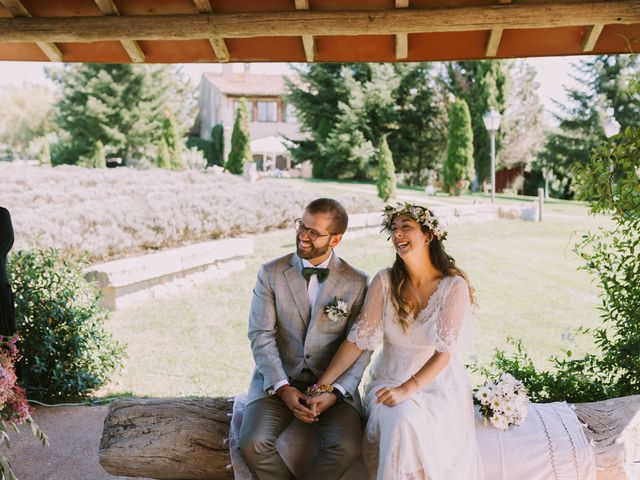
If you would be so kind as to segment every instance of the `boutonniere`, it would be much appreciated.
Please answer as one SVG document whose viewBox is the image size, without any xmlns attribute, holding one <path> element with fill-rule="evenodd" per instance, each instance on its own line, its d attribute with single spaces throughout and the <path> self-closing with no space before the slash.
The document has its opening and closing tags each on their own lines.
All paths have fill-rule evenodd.
<svg viewBox="0 0 640 480">
<path fill-rule="evenodd" d="M 338 322 L 345 319 L 349 317 L 350 311 L 347 307 L 347 303 L 334 297 L 333 301 L 325 307 L 325 312 L 331 322 Z"/>
</svg>

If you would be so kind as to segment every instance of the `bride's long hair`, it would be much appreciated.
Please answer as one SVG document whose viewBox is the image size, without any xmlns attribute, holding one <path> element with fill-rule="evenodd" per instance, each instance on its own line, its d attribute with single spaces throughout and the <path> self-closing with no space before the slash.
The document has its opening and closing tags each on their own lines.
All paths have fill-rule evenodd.
<svg viewBox="0 0 640 480">
<path fill-rule="evenodd" d="M 396 253 L 396 257 L 391 269 L 391 300 L 394 307 L 398 314 L 398 320 L 405 333 L 411 324 L 410 315 L 417 307 L 412 300 L 405 295 L 405 284 L 409 281 L 407 269 L 401 257 Z M 469 279 L 466 273 L 456 265 L 454 258 L 447 254 L 442 241 L 432 234 L 428 249 L 430 259 L 435 268 L 444 276 L 442 277 L 458 275 L 464 278 L 469 286 L 469 292 L 471 303 L 475 303 L 474 291 L 470 284 Z M 427 235 L 433 232 L 426 226 L 421 224 L 421 230 Z"/>
</svg>

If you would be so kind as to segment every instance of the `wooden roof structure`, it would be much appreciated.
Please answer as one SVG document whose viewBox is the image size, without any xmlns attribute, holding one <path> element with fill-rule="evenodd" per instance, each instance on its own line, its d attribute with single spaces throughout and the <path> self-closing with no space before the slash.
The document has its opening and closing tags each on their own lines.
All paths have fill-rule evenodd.
<svg viewBox="0 0 640 480">
<path fill-rule="evenodd" d="M 640 52 L 640 0 L 349 0 L 0 0 L 0 60 L 126 63 L 174 63 L 275 61 L 280 62 L 425 61 Z"/>
</svg>

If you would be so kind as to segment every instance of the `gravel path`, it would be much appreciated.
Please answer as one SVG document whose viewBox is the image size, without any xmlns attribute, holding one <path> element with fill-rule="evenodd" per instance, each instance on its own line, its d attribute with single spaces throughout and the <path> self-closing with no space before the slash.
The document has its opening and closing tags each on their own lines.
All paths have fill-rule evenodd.
<svg viewBox="0 0 640 480">
<path fill-rule="evenodd" d="M 22 427 L 20 435 L 10 432 L 12 448 L 3 450 L 10 462 L 16 475 L 19 480 L 113 480 L 129 478 L 112 476 L 102 469 L 98 460 L 98 451 L 104 420 L 109 406 L 76 406 L 74 407 L 36 407 L 33 418 L 49 438 L 50 447 L 43 447 L 26 427 Z"/>
</svg>

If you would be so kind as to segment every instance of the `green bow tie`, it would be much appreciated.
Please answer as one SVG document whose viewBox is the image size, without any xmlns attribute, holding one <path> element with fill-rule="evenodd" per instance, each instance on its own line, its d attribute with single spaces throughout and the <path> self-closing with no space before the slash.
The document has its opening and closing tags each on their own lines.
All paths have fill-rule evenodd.
<svg viewBox="0 0 640 480">
<path fill-rule="evenodd" d="M 326 279 L 329 273 L 329 268 L 305 267 L 302 271 L 303 276 L 308 282 L 312 275 L 317 275 L 317 280 L 321 283 Z"/>
</svg>

